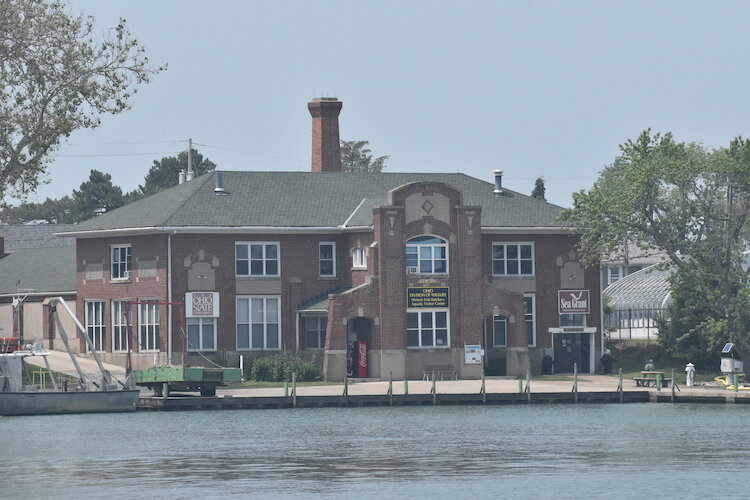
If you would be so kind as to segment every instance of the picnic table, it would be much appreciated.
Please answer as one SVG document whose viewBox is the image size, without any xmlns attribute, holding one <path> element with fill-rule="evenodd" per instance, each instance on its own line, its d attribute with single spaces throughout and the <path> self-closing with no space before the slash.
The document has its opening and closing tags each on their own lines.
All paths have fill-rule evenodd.
<svg viewBox="0 0 750 500">
<path fill-rule="evenodd" d="M 664 372 L 660 371 L 641 371 L 641 377 L 634 378 L 637 387 L 658 387 L 658 380 L 660 380 L 663 387 L 668 387 L 672 380 L 671 378 L 664 378 Z"/>
</svg>

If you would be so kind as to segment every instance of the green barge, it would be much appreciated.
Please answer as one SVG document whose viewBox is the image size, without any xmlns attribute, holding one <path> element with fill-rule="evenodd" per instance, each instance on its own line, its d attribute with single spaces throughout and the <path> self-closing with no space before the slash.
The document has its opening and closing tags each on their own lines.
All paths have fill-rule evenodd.
<svg viewBox="0 0 750 500">
<path fill-rule="evenodd" d="M 217 387 L 225 385 L 229 382 L 240 382 L 242 375 L 240 368 L 233 368 L 185 366 L 155 366 L 147 369 L 136 370 L 132 371 L 133 380 L 136 385 L 151 388 L 157 397 L 168 396 L 170 392 L 199 392 L 203 396 L 215 396 Z"/>
</svg>

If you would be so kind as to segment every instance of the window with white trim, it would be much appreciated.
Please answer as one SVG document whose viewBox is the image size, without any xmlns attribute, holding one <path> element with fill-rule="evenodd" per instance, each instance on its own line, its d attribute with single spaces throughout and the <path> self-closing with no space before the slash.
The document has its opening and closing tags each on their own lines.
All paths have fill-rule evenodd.
<svg viewBox="0 0 750 500">
<path fill-rule="evenodd" d="M 105 312 L 105 305 L 104 301 L 85 301 L 85 319 L 87 333 L 94 347 L 95 351 L 100 352 L 105 350 L 105 335 L 106 331 Z M 90 352 L 90 348 L 87 344 L 87 351 Z"/>
<path fill-rule="evenodd" d="M 407 311 L 407 346 L 410 348 L 421 348 L 432 347 L 445 348 L 449 347 L 448 310 L 420 310 L 418 311 Z"/>
<path fill-rule="evenodd" d="M 252 296 L 248 297 L 236 297 L 236 320 L 237 350 L 259 350 L 263 349 L 274 350 L 280 349 L 280 298 L 276 296 Z"/>
<path fill-rule="evenodd" d="M 253 243 L 237 242 L 235 248 L 236 276 L 279 276 L 279 243 L 275 242 L 251 242 Z"/>
<path fill-rule="evenodd" d="M 493 243 L 492 248 L 492 256 L 493 276 L 530 276 L 534 275 L 534 247 L 532 243 Z"/>
<path fill-rule="evenodd" d="M 507 347 L 507 319 L 502 316 L 493 316 L 493 347 Z"/>
<path fill-rule="evenodd" d="M 620 276 L 620 268 L 618 267 L 609 267 L 608 270 L 608 276 L 607 285 L 611 284 L 619 280 Z"/>
<path fill-rule="evenodd" d="M 128 311 L 129 305 L 127 300 L 113 300 L 111 309 L 112 319 L 112 352 L 123 352 L 128 350 L 128 337 L 126 311 Z"/>
<path fill-rule="evenodd" d="M 132 250 L 131 245 L 127 244 L 128 245 L 111 245 L 111 280 L 119 280 L 130 279 L 132 267 Z"/>
<path fill-rule="evenodd" d="M 362 269 L 367 267 L 367 260 L 366 251 L 363 247 L 359 247 L 352 250 L 352 264 L 353 268 Z"/>
<path fill-rule="evenodd" d="M 532 294 L 525 294 L 523 298 L 524 314 L 524 324 L 528 346 L 535 346 L 536 342 L 535 301 L 535 296 Z"/>
<path fill-rule="evenodd" d="M 585 326 L 585 322 L 586 314 L 562 314 L 559 316 L 560 320 L 560 327 L 575 326 Z"/>
<path fill-rule="evenodd" d="M 159 351 L 159 332 L 160 328 L 159 319 L 159 305 L 154 303 L 141 303 L 139 306 L 139 351 Z"/>
<path fill-rule="evenodd" d="M 448 245 L 446 241 L 437 237 L 424 235 L 412 238 L 406 242 L 406 261 L 407 273 L 414 274 L 448 274 Z"/>
<path fill-rule="evenodd" d="M 187 319 L 187 339 L 188 343 L 187 348 L 188 351 L 216 351 L 216 317 L 193 317 Z"/>
<path fill-rule="evenodd" d="M 327 323 L 327 316 L 305 316 L 305 331 L 306 349 L 321 349 L 325 347 L 325 339 Z"/>
<path fill-rule="evenodd" d="M 336 264 L 335 266 L 336 251 L 335 242 L 319 242 L 319 275 L 322 277 L 336 277 Z"/>
</svg>

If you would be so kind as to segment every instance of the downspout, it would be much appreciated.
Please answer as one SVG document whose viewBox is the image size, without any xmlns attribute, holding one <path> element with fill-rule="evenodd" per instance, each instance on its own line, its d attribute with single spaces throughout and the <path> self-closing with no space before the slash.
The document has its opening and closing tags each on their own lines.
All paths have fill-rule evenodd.
<svg viewBox="0 0 750 500">
<path fill-rule="evenodd" d="M 172 363 L 172 353 L 173 339 L 172 330 L 173 326 L 172 309 L 172 278 L 171 274 L 172 260 L 172 233 L 167 233 L 167 284 L 168 318 L 168 355 L 167 362 L 170 366 Z"/>
</svg>

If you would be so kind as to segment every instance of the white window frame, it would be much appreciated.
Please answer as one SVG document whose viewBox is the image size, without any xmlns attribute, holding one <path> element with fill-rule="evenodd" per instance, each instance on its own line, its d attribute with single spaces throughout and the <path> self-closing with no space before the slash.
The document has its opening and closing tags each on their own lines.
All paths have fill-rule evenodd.
<svg viewBox="0 0 750 500">
<path fill-rule="evenodd" d="M 559 321 L 560 327 L 573 326 L 586 326 L 587 314 L 577 313 L 575 314 L 563 314 L 559 315 Z"/>
<path fill-rule="evenodd" d="M 529 346 L 532 347 L 536 346 L 537 341 L 536 320 L 536 302 L 534 294 L 524 294 L 523 301 L 524 299 L 524 329 L 527 341 Z M 530 304 L 530 311 L 526 309 L 529 302 Z M 529 339 L 529 328 L 531 328 L 531 335 Z"/>
<path fill-rule="evenodd" d="M 132 246 L 129 244 L 114 244 L 110 246 L 110 276 L 111 280 L 127 280 L 131 279 L 132 267 Z M 125 251 L 125 258 L 123 261 L 120 251 L 124 249 Z"/>
<path fill-rule="evenodd" d="M 217 317 L 191 317 L 187 319 L 187 351 L 192 352 L 213 352 L 217 351 Z M 204 341 L 204 327 L 207 325 L 211 325 L 213 333 L 212 336 L 212 341 L 213 347 L 206 347 Z M 191 326 L 198 326 L 198 346 L 193 346 L 190 341 Z"/>
<path fill-rule="evenodd" d="M 409 260 L 409 255 L 413 252 L 409 252 L 410 247 L 416 249 L 416 267 L 407 262 L 406 265 L 408 274 L 437 275 L 445 275 L 449 274 L 449 244 L 447 240 L 438 236 L 425 234 L 413 237 L 406 241 L 405 246 L 405 261 Z M 445 272 L 435 272 L 435 261 L 445 261 Z M 415 239 L 424 237 L 437 239 L 442 243 L 430 242 L 414 242 Z M 435 259 L 435 249 L 438 248 L 444 249 L 445 253 L 444 259 Z M 429 262 L 432 270 L 427 272 L 422 271 L 422 266 L 423 262 Z M 422 249 L 430 249 L 430 258 L 423 258 L 422 253 Z"/>
<path fill-rule="evenodd" d="M 240 277 L 279 277 L 281 268 L 280 243 L 271 241 L 239 241 L 235 243 L 235 276 Z M 263 269 L 263 273 L 252 273 L 252 265 L 253 261 L 257 261 L 262 262 Z M 260 246 L 262 251 L 262 255 L 260 259 L 252 259 L 252 246 Z M 276 246 L 276 259 L 268 258 L 266 254 L 268 246 Z M 238 272 L 238 263 L 242 261 L 247 261 L 247 273 L 242 273 Z M 238 247 L 245 246 L 247 253 L 247 258 L 240 259 L 238 255 Z M 267 273 L 268 262 L 276 261 L 276 273 Z"/>
<path fill-rule="evenodd" d="M 325 349 L 325 341 L 327 325 L 327 315 L 304 315 L 305 327 L 305 345 L 306 349 Z M 315 336 L 317 345 L 311 346 L 309 339 L 311 335 Z M 314 329 L 310 327 L 314 325 Z"/>
<path fill-rule="evenodd" d="M 621 278 L 621 271 L 620 267 L 607 267 L 607 286 L 617 281 Z"/>
<path fill-rule="evenodd" d="M 417 308 L 406 310 L 407 315 L 406 342 L 408 349 L 447 349 L 451 347 L 450 322 L 450 314 L 448 309 L 434 309 Z M 418 337 L 418 341 L 419 345 L 409 345 L 409 331 L 414 329 L 408 327 L 408 314 L 417 314 L 417 326 L 416 330 Z M 423 332 L 432 330 L 432 345 L 423 345 L 422 340 Z M 446 334 L 446 341 L 445 345 L 437 345 L 437 336 L 438 330 L 445 330 Z M 445 314 L 445 328 L 438 328 L 436 325 L 436 314 Z M 423 314 L 432 314 L 432 327 L 423 327 Z"/>
<path fill-rule="evenodd" d="M 492 339 L 493 347 L 500 347 L 502 348 L 507 347 L 508 337 L 508 322 L 507 317 L 503 316 L 493 316 L 492 329 Z M 501 322 L 504 326 L 504 343 L 497 343 L 496 324 Z"/>
<path fill-rule="evenodd" d="M 96 352 L 104 352 L 105 348 L 106 336 L 105 301 L 97 300 L 85 300 L 85 316 L 86 330 Z M 87 344 L 86 348 L 87 352 L 91 352 L 91 347 Z"/>
<path fill-rule="evenodd" d="M 139 352 L 156 352 L 160 351 L 160 313 L 159 306 L 154 299 L 141 299 L 138 309 L 138 336 Z"/>
<path fill-rule="evenodd" d="M 320 241 L 319 244 L 319 276 L 325 278 L 336 277 L 337 273 L 336 264 L 336 243 L 331 241 Z M 332 251 L 332 255 L 330 259 L 323 259 L 322 254 L 322 246 L 330 246 Z M 331 273 L 327 274 L 323 274 L 323 263 L 331 260 Z"/>
<path fill-rule="evenodd" d="M 352 250 L 352 267 L 355 269 L 367 269 L 367 256 L 366 249 L 362 247 L 357 247 Z"/>
<path fill-rule="evenodd" d="M 282 333 L 281 316 L 281 295 L 244 295 L 242 296 L 237 296 L 235 301 L 236 311 L 235 319 L 236 333 L 236 344 L 237 350 L 248 351 L 270 350 L 275 351 L 281 350 L 281 337 Z M 272 300 L 276 300 L 276 321 L 277 333 L 276 340 L 277 346 L 273 347 L 269 347 L 269 337 L 268 326 L 275 324 L 268 317 L 268 310 L 267 303 Z M 262 326 L 263 334 L 263 346 L 254 346 L 252 341 L 253 339 L 253 325 L 258 326 Z M 252 307 L 253 300 L 263 300 L 262 314 L 262 318 L 254 318 Z M 247 325 L 247 347 L 244 346 L 240 347 L 240 325 Z M 247 318 L 240 318 L 239 301 L 247 301 Z"/>
<path fill-rule="evenodd" d="M 525 277 L 535 276 L 535 247 L 533 242 L 493 242 L 491 252 L 492 275 L 496 277 L 520 276 Z M 521 247 L 529 245 L 531 253 L 530 259 L 521 258 Z M 517 263 L 518 269 L 518 273 L 508 273 L 508 262 L 513 262 Z M 503 259 L 495 259 L 495 248 L 500 246 L 504 247 L 503 252 Z M 516 247 L 517 257 L 514 259 L 508 259 L 508 247 Z M 530 273 L 522 273 L 522 263 L 530 260 L 531 268 Z M 503 262 L 503 269 L 501 273 L 496 272 L 496 262 Z"/>
<path fill-rule="evenodd" d="M 126 315 L 125 312 L 130 306 L 128 299 L 112 299 L 111 304 L 112 330 L 112 352 L 127 352 L 129 343 L 128 327 L 126 321 L 132 320 L 130 314 Z M 119 347 L 117 341 L 119 338 Z"/>
</svg>

